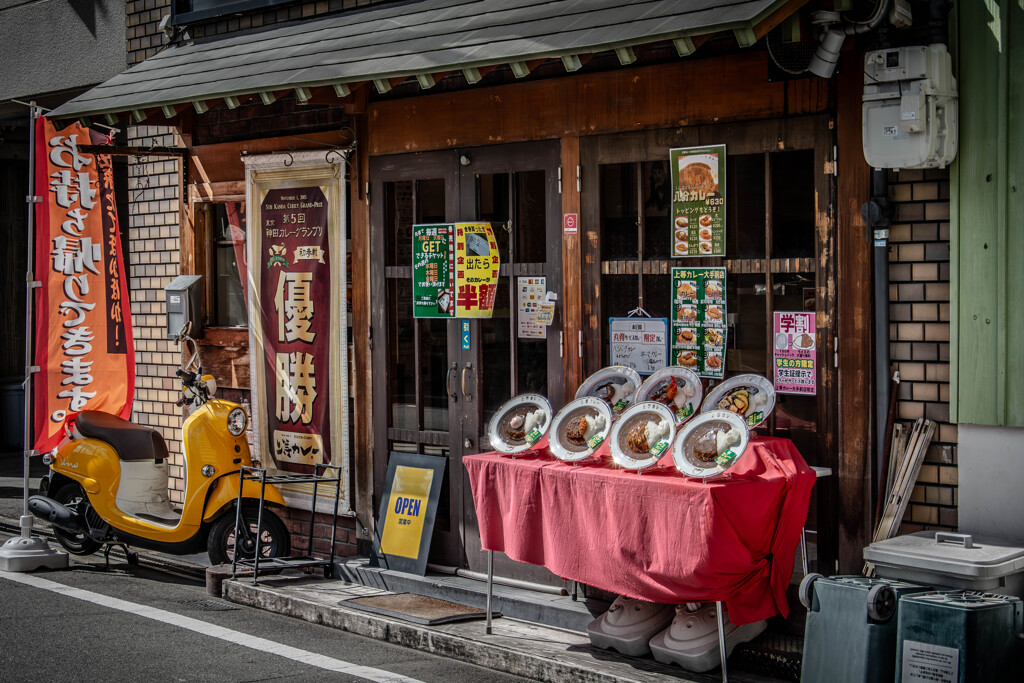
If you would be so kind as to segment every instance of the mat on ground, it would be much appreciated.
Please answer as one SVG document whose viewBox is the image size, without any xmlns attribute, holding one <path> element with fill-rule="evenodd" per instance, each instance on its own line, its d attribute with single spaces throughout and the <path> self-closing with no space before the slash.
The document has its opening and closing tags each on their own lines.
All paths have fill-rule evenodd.
<svg viewBox="0 0 1024 683">
<path fill-rule="evenodd" d="M 486 618 L 486 610 L 435 598 L 408 593 L 367 596 L 343 600 L 338 605 L 404 620 L 423 625 L 431 625 Z M 499 612 L 491 612 L 494 618 L 502 616 Z"/>
</svg>

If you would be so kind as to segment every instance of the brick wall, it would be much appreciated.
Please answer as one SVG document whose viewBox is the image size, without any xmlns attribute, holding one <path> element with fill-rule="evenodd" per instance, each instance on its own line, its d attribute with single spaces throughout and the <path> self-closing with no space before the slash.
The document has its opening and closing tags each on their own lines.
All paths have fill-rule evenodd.
<svg viewBox="0 0 1024 683">
<path fill-rule="evenodd" d="M 172 157 L 131 157 L 129 167 L 129 244 L 130 262 L 129 283 L 136 358 L 136 391 L 132 414 L 135 422 L 158 429 L 167 441 L 170 457 L 169 469 L 172 502 L 182 502 L 183 472 L 181 438 L 182 412 L 174 404 L 178 398 L 178 383 L 174 372 L 180 365 L 180 351 L 173 341 L 166 339 L 166 315 L 164 286 L 180 273 L 180 161 Z M 180 142 L 171 128 L 137 125 L 128 129 L 129 145 L 141 147 L 160 146 L 176 147 Z"/>
<path fill-rule="evenodd" d="M 896 419 L 910 429 L 917 418 L 924 417 L 938 423 L 906 512 L 900 534 L 931 528 L 957 528 L 957 426 L 949 423 L 949 323 L 950 315 L 949 292 L 949 176 L 946 170 L 903 170 L 889 173 L 889 195 L 895 206 L 890 238 L 890 354 L 900 373 Z"/>
<path fill-rule="evenodd" d="M 134 65 L 155 54 L 167 43 L 168 39 L 159 29 L 159 24 L 163 16 L 170 13 L 171 0 L 128 0 L 126 8 L 126 32 L 128 59 L 129 67 Z"/>
</svg>

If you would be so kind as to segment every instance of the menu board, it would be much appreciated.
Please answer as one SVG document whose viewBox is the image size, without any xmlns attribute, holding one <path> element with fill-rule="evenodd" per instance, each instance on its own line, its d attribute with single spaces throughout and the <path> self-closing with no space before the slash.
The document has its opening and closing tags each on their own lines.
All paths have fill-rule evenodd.
<svg viewBox="0 0 1024 683">
<path fill-rule="evenodd" d="M 777 312 L 774 315 L 774 384 L 776 392 L 812 395 L 816 394 L 816 314 L 812 312 Z"/>
<path fill-rule="evenodd" d="M 610 318 L 610 365 L 622 365 L 632 368 L 640 374 L 650 374 L 667 365 L 668 343 L 668 320 L 664 318 Z"/>
<path fill-rule="evenodd" d="M 673 194 L 672 209 L 673 257 L 698 256 L 725 256 L 725 229 L 726 145 L 671 149 L 670 154 Z"/>
<path fill-rule="evenodd" d="M 727 329 L 726 292 L 726 269 L 721 267 L 706 268 L 673 268 L 671 281 L 673 307 L 671 356 L 676 364 L 692 370 L 703 378 L 724 378 Z"/>
<path fill-rule="evenodd" d="M 492 228 L 489 224 L 457 223 L 414 225 L 412 240 L 413 284 L 413 313 L 416 318 L 449 318 L 490 317 L 496 293 L 500 260 Z"/>
</svg>

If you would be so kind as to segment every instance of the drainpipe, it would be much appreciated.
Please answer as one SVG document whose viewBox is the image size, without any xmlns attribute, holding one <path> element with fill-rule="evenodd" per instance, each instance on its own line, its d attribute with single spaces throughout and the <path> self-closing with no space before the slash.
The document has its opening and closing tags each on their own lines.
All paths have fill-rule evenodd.
<svg viewBox="0 0 1024 683">
<path fill-rule="evenodd" d="M 862 214 L 867 224 L 868 237 L 873 245 L 873 273 L 874 345 L 874 381 L 875 389 L 874 432 L 876 436 L 872 486 L 878 486 L 885 453 L 888 446 L 885 442 L 891 390 L 889 372 L 890 364 L 889 341 L 889 253 L 888 244 L 891 209 L 888 197 L 888 179 L 886 169 L 872 169 L 872 197 L 862 209 Z M 884 491 L 876 491 L 877 496 L 883 495 Z"/>
</svg>

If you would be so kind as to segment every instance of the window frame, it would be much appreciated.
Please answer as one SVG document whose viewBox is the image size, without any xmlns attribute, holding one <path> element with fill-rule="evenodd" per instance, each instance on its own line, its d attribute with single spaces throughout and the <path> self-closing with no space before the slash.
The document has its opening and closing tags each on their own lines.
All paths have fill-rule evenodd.
<svg viewBox="0 0 1024 683">
<path fill-rule="evenodd" d="M 837 300 L 836 218 L 838 211 L 834 151 L 835 120 L 825 114 L 767 120 L 629 132 L 581 138 L 580 160 L 583 183 L 581 198 L 582 253 L 581 258 L 583 377 L 588 376 L 602 367 L 602 341 L 610 312 L 603 310 L 601 297 L 602 277 L 607 274 L 644 275 L 669 275 L 673 266 L 726 266 L 730 278 L 743 274 L 764 274 L 767 291 L 772 292 L 773 276 L 814 271 L 819 349 L 818 358 L 819 386 L 817 396 L 816 454 L 807 454 L 808 463 L 838 469 L 838 425 Z M 766 183 L 766 249 L 764 258 L 689 257 L 642 260 L 642 241 L 635 260 L 601 261 L 601 223 L 600 166 L 608 164 L 636 163 L 637 182 L 642 182 L 643 163 L 668 158 L 670 148 L 707 145 L 725 144 L 729 155 L 765 154 L 766 179 L 770 178 L 771 151 L 813 150 L 815 201 L 815 254 L 813 258 L 772 258 L 771 201 L 770 181 Z M 819 539 L 818 555 L 828 567 L 836 556 L 835 526 L 834 483 L 817 487 L 818 528 L 826 531 Z M 766 320 L 772 321 L 772 296 L 766 296 Z M 643 185 L 637 195 L 638 215 L 643 216 Z M 768 431 L 774 432 L 774 420 L 768 424 Z M 770 343 L 765 352 L 771 354 Z"/>
</svg>

